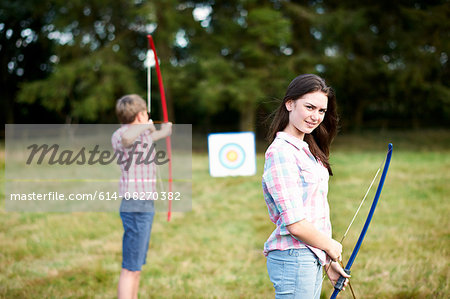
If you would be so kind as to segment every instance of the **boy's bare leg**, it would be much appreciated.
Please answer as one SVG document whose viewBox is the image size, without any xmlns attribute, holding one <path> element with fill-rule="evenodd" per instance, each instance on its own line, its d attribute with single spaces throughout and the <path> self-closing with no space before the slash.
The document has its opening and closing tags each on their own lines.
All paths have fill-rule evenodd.
<svg viewBox="0 0 450 299">
<path fill-rule="evenodd" d="M 136 280 L 135 278 L 134 284 L 135 283 L 133 291 L 133 299 L 138 299 L 139 281 L 140 283 L 140 272 L 139 270 L 139 275 Z"/>
<path fill-rule="evenodd" d="M 118 290 L 118 299 L 137 299 L 137 298 L 140 276 L 141 271 L 130 271 L 126 269 L 122 268 L 119 279 Z"/>
</svg>

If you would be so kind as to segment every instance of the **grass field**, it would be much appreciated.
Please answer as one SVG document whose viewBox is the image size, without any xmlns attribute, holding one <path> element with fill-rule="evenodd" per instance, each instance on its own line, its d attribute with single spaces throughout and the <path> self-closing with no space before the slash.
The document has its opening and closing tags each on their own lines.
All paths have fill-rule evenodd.
<svg viewBox="0 0 450 299">
<path fill-rule="evenodd" d="M 384 158 L 388 141 L 395 143 L 391 166 L 379 204 L 365 240 L 352 268 L 352 284 L 358 298 L 450 298 L 450 219 L 449 187 L 450 177 L 450 131 L 427 132 L 390 132 L 340 136 L 333 147 L 331 160 L 335 175 L 330 181 L 329 199 L 331 210 L 334 238 L 340 239 L 381 162 Z M 207 153 L 195 153 L 193 157 L 193 208 L 191 212 L 174 214 L 171 222 L 167 224 L 165 214 L 156 214 L 147 264 L 143 269 L 140 290 L 140 298 L 273 298 L 273 289 L 268 277 L 261 247 L 275 226 L 270 222 L 262 194 L 260 181 L 264 160 L 262 152 L 257 157 L 258 174 L 252 177 L 214 178 L 209 177 Z M 0 219 L 0 298 L 114 298 L 121 265 L 121 246 L 122 228 L 118 213 L 14 213 L 4 211 L 4 172 L 2 172 Z M 375 185 L 344 243 L 344 263 L 349 256 L 361 229 L 374 195 Z M 325 279 L 321 298 L 330 298 L 331 284 Z M 345 291 L 338 298 L 351 298 L 350 291 Z M 0 164 L 4 170 L 4 152 L 1 151 Z"/>
</svg>

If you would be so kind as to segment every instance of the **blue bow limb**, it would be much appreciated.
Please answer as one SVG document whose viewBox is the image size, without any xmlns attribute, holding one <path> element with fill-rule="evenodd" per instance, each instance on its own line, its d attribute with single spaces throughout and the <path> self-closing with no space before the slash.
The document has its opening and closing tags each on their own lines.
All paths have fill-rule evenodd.
<svg viewBox="0 0 450 299">
<path fill-rule="evenodd" d="M 370 210 L 358 240 L 355 246 L 348 262 L 344 269 L 347 274 L 350 274 L 350 269 L 358 253 L 371 221 L 376 207 L 379 199 L 390 164 L 393 148 L 393 144 L 389 142 L 387 155 L 386 160 L 381 178 Z M 343 287 L 345 280 L 344 276 L 340 276 L 334 287 L 334 291 L 330 299 L 335 299 Z"/>
</svg>

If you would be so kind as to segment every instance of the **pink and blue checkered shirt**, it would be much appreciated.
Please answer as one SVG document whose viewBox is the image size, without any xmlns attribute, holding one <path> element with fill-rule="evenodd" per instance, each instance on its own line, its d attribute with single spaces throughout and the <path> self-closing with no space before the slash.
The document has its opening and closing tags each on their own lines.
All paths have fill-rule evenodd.
<svg viewBox="0 0 450 299">
<path fill-rule="evenodd" d="M 264 196 L 271 221 L 277 226 L 264 245 L 264 253 L 267 257 L 268 252 L 274 250 L 282 250 L 303 248 L 307 247 L 317 256 L 322 264 L 328 263 L 328 259 L 326 254 L 323 250 L 307 245 L 290 234 L 286 226 L 305 219 L 314 225 L 316 229 L 331 237 L 331 225 L 327 198 L 329 174 L 327 168 L 312 155 L 306 142 L 284 132 L 278 132 L 276 137 L 265 153 L 265 163 L 262 181 Z"/>
<path fill-rule="evenodd" d="M 130 198 L 137 194 L 139 198 L 149 198 L 149 192 L 156 192 L 156 167 L 155 163 L 135 163 L 136 159 L 138 159 L 138 155 L 134 154 L 132 158 L 133 160 L 128 170 L 124 168 L 126 163 L 120 164 L 121 171 L 121 175 L 119 183 L 119 195 L 122 197 Z M 129 124 L 123 125 L 113 133 L 111 141 L 114 151 L 118 151 L 123 152 L 123 160 L 128 160 L 131 148 L 125 148 L 122 144 L 122 136 L 129 127 Z M 149 153 L 153 141 L 151 137 L 150 132 L 147 130 L 135 139 L 136 146 L 135 151 L 137 153 L 142 153 L 142 159 L 144 159 Z M 155 156 L 154 150 L 149 157 L 153 160 Z"/>
</svg>

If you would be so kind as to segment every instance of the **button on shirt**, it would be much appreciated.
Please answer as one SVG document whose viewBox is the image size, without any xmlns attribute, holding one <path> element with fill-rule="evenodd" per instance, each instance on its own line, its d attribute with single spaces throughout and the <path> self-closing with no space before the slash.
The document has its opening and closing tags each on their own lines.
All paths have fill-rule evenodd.
<svg viewBox="0 0 450 299">
<path fill-rule="evenodd" d="M 331 225 L 327 198 L 329 174 L 327 168 L 313 156 L 307 143 L 285 132 L 278 132 L 275 139 L 265 153 L 265 163 L 262 181 L 265 202 L 267 206 L 271 221 L 277 226 L 264 245 L 264 253 L 267 257 L 268 252 L 274 250 L 282 250 L 302 248 L 306 247 L 313 251 L 322 264 L 328 263 L 328 258 L 324 251 L 304 243 L 290 234 L 286 226 L 300 221 L 304 219 L 313 224 L 316 229 L 331 237 Z"/>
</svg>

